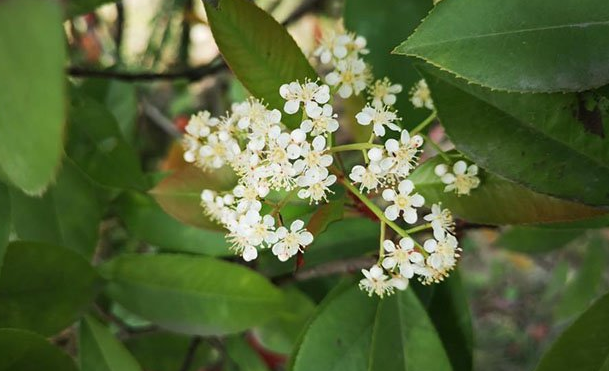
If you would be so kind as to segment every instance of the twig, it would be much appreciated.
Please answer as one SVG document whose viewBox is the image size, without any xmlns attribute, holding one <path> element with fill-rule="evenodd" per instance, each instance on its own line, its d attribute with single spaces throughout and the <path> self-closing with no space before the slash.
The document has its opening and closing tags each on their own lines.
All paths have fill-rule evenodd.
<svg viewBox="0 0 609 371">
<path fill-rule="evenodd" d="M 172 121 L 163 114 L 158 108 L 147 101 L 142 99 L 142 106 L 144 114 L 155 124 L 165 132 L 169 135 L 175 138 L 181 137 L 180 131 L 176 128 Z"/>
<path fill-rule="evenodd" d="M 189 345 L 188 349 L 183 362 L 179 370 L 180 371 L 188 371 L 190 368 L 193 361 L 194 360 L 196 351 L 198 347 L 202 341 L 202 337 L 200 336 L 194 336 L 191 341 Z"/>
</svg>

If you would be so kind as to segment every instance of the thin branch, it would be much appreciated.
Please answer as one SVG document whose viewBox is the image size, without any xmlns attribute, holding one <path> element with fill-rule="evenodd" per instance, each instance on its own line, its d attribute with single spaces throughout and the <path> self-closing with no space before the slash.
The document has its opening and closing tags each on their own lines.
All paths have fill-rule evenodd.
<svg viewBox="0 0 609 371">
<path fill-rule="evenodd" d="M 194 336 L 191 341 L 189 345 L 188 349 L 183 362 L 179 370 L 180 371 L 188 371 L 190 368 L 195 358 L 196 351 L 198 347 L 202 341 L 202 337 L 200 336 Z"/>
<path fill-rule="evenodd" d="M 169 135 L 175 138 L 181 138 L 181 133 L 175 126 L 172 121 L 168 118 L 155 106 L 150 103 L 146 100 L 142 100 L 142 106 L 144 114 L 155 124 L 165 132 Z"/>
</svg>

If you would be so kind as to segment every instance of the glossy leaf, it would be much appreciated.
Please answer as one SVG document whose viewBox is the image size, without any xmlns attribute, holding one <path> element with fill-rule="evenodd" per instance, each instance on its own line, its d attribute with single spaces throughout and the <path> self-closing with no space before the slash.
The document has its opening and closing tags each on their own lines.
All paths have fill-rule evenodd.
<svg viewBox="0 0 609 371">
<path fill-rule="evenodd" d="M 373 1 L 365 0 L 350 0 L 345 2 L 344 19 L 346 29 L 366 37 L 369 54 L 364 56 L 365 60 L 372 66 L 374 76 L 379 79 L 387 77 L 394 83 L 402 84 L 403 92 L 397 95 L 397 102 L 395 106 L 403 118 L 402 125 L 410 129 L 430 115 L 430 111 L 424 108 L 415 108 L 411 103 L 408 96 L 409 90 L 421 77 L 411 63 L 410 59 L 390 54 L 394 47 L 407 38 L 415 29 L 429 12 L 432 7 L 432 1 L 422 0 L 385 0 L 382 7 Z M 368 140 L 368 135 L 362 141 Z"/>
<path fill-rule="evenodd" d="M 95 296 L 98 285 L 98 276 L 91 266 L 77 253 L 62 247 L 30 242 L 12 242 L 8 247 L 0 277 L 0 327 L 12 327 L 28 329 L 46 335 L 54 334 L 72 323 Z"/>
<path fill-rule="evenodd" d="M 330 224 L 343 218 L 344 210 L 344 200 L 340 199 L 330 201 L 330 202 L 319 207 L 311 217 L 306 227 L 307 230 L 316 236 L 326 231 L 326 230 Z"/>
<path fill-rule="evenodd" d="M 292 350 L 301 332 L 315 309 L 315 304 L 304 294 L 294 287 L 290 287 L 285 290 L 286 302 L 288 304 L 275 320 L 274 319 L 266 324 L 255 329 L 254 333 L 260 342 L 265 348 L 277 353 L 284 354 L 289 354 Z"/>
<path fill-rule="evenodd" d="M 250 93 L 268 103 L 270 108 L 275 108 L 283 111 L 284 100 L 279 94 L 279 87 L 283 84 L 298 80 L 302 81 L 306 78 L 315 80 L 317 75 L 298 46 L 284 28 L 268 14 L 251 2 L 246 0 L 220 0 L 217 8 L 205 1 L 205 7 L 212 33 L 222 55 L 233 72 Z M 299 125 L 301 116 L 297 113 L 291 116 L 284 113 L 284 121 L 288 126 L 295 127 Z"/>
<path fill-rule="evenodd" d="M 369 297 L 355 286 L 332 297 L 311 322 L 294 357 L 292 370 L 347 370 L 351 371 L 366 370 L 453 370 L 439 338 L 423 307 L 411 289 L 381 300 Z"/>
<path fill-rule="evenodd" d="M 607 371 L 609 351 L 609 294 L 605 294 L 587 310 L 569 327 L 563 332 L 541 359 L 536 371 L 569 371 L 573 370 L 584 371 Z"/>
<path fill-rule="evenodd" d="M 581 91 L 609 84 L 609 41 L 605 36 L 609 30 L 609 6 L 605 0 L 594 0 L 583 2 L 576 0 L 563 0 L 558 4 L 549 0 L 541 1 L 515 0 L 510 1 L 467 0 L 463 1 L 449 1 L 438 4 L 412 36 L 394 51 L 397 53 L 420 57 L 472 82 L 496 89 L 529 92 Z"/>
<path fill-rule="evenodd" d="M 42 370 L 65 371 L 78 371 L 71 358 L 57 347 L 49 342 L 43 337 L 32 332 L 16 329 L 4 328 L 0 330 L 0 346 L 2 357 L 0 357 L 0 371 L 25 371 Z"/>
<path fill-rule="evenodd" d="M 429 85 L 442 123 L 449 137 L 458 149 L 485 169 L 539 192 L 594 205 L 609 205 L 609 195 L 605 190 L 605 185 L 609 183 L 609 137 L 603 137 L 589 132 L 594 124 L 587 119 L 577 119 L 581 115 L 580 98 L 575 94 L 515 94 L 496 92 L 469 84 L 464 80 L 455 78 L 448 73 L 426 65 L 420 67 Z"/>
<path fill-rule="evenodd" d="M 69 157 L 87 174 L 98 183 L 102 185 L 115 188 L 144 190 L 149 187 L 142 171 L 136 152 L 125 140 L 113 115 L 100 103 L 82 94 L 80 90 L 74 89 L 73 93 L 69 118 L 70 125 L 66 151 Z"/>
<path fill-rule="evenodd" d="M 50 187 L 42 197 L 30 197 L 16 189 L 11 189 L 12 212 L 14 226 L 18 236 L 24 240 L 44 242 L 67 247 L 78 252 L 88 259 L 92 256 L 98 240 L 98 230 L 103 215 L 96 191 L 88 178 L 74 165 L 67 159 L 63 165 L 55 184 Z"/>
<path fill-rule="evenodd" d="M 281 292 L 273 286 L 261 275 L 240 265 L 204 257 L 193 256 L 160 254 L 161 255 L 123 255 L 104 265 L 102 272 L 110 282 L 106 288 L 109 296 L 130 311 L 167 329 L 185 334 L 214 335 L 238 332 L 263 323 L 275 316 L 282 307 L 284 298 Z"/>
<path fill-rule="evenodd" d="M 125 347 L 106 327 L 90 316 L 85 316 L 80 323 L 79 344 L 79 362 L 81 371 L 139 371 L 141 369 L 137 362 Z"/>
<path fill-rule="evenodd" d="M 133 192 L 124 194 L 116 200 L 117 212 L 125 224 L 130 234 L 164 250 L 193 253 L 213 256 L 232 255 L 225 237 L 226 232 L 196 228 L 179 222 L 165 213 L 151 197 Z"/>
<path fill-rule="evenodd" d="M 564 247 L 571 242 L 584 234 L 585 230 L 569 229 L 558 229 L 531 227 L 514 227 L 502 233 L 499 239 L 496 243 L 497 246 L 513 251 L 528 253 L 542 253 L 547 252 Z"/>
<path fill-rule="evenodd" d="M 444 192 L 444 185 L 434 171 L 436 165 L 444 162 L 439 156 L 427 161 L 414 171 L 410 178 L 414 183 L 417 192 L 424 196 L 426 205 L 441 202 L 443 206 L 449 209 L 458 217 L 471 222 L 478 223 L 499 225 L 504 224 L 524 224 L 583 219 L 598 215 L 604 211 L 591 207 L 541 194 L 532 191 L 522 186 L 504 179 L 485 171 L 481 171 L 481 185 L 476 189 L 472 190 L 470 196 L 458 196 L 453 192 Z"/>
<path fill-rule="evenodd" d="M 14 185 L 29 194 L 41 194 L 52 181 L 59 166 L 62 154 L 63 130 L 65 119 L 65 94 L 64 67 L 66 55 L 65 51 L 61 4 L 44 0 L 8 0 L 0 3 L 0 56 L 0 77 L 3 87 L 0 93 L 0 137 L 2 141 L 0 148 L 0 167 Z M 33 54 L 40 56 L 45 58 L 34 58 Z"/>
<path fill-rule="evenodd" d="M 222 190 L 231 190 L 236 184 L 235 176 L 230 170 L 224 169 L 214 172 L 204 172 L 200 169 L 193 166 L 188 166 L 181 169 L 177 170 L 158 184 L 150 192 L 165 212 L 183 223 L 205 229 L 225 230 L 220 226 L 209 220 L 200 204 L 201 200 L 200 196 L 203 189 Z"/>
</svg>

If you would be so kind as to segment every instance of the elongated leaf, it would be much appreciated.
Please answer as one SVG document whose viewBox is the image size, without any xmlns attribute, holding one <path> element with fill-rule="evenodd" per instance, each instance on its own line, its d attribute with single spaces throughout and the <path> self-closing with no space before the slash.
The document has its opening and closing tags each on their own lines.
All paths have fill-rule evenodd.
<svg viewBox="0 0 609 371">
<path fill-rule="evenodd" d="M 347 29 L 365 37 L 367 41 L 367 47 L 371 52 L 365 56 L 366 61 L 371 64 L 374 76 L 378 78 L 388 77 L 392 82 L 402 84 L 403 92 L 397 95 L 398 99 L 395 106 L 403 119 L 402 124 L 409 129 L 423 120 L 431 112 L 424 108 L 414 108 L 407 96 L 410 88 L 421 78 L 411 63 L 410 59 L 390 54 L 394 47 L 409 36 L 429 12 L 432 7 L 432 2 L 425 0 L 385 0 L 382 7 L 373 1 L 365 0 L 350 0 L 345 2 L 344 21 Z"/>
<path fill-rule="evenodd" d="M 449 1 L 438 4 L 412 36 L 394 52 L 423 58 L 432 63 L 476 83 L 496 89 L 529 92 L 581 91 L 605 85 L 609 82 L 609 41 L 605 36 L 609 29 L 609 4 L 602 0 L 592 0 L 584 2 L 576 0 L 565 0 L 558 3 L 548 0 L 532 1 L 524 0 L 505 1 L 497 0 L 467 0 L 463 1 Z"/>
<path fill-rule="evenodd" d="M 167 250 L 200 254 L 213 256 L 232 255 L 225 237 L 226 232 L 220 231 L 200 229 L 179 222 L 168 215 L 158 206 L 154 200 L 147 196 L 133 192 L 129 192 L 121 196 L 116 202 L 118 214 L 125 223 L 130 234 L 162 249 Z"/>
<path fill-rule="evenodd" d="M 203 189 L 222 190 L 230 190 L 235 186 L 236 182 L 234 174 L 229 169 L 222 169 L 213 173 L 209 172 L 204 172 L 200 169 L 193 166 L 188 166 L 174 172 L 174 173 L 166 178 L 150 191 L 151 194 L 167 214 L 172 216 L 183 223 L 205 229 L 225 230 L 204 215 L 204 211 L 200 204 L 201 200 L 200 195 Z"/>
<path fill-rule="evenodd" d="M 65 119 L 65 87 L 64 74 L 65 52 L 62 19 L 61 4 L 44 0 L 9 0 L 0 3 L 0 56 L 0 79 L 3 85 L 0 95 L 0 137 L 2 141 L 0 148 L 0 167 L 12 183 L 29 194 L 41 194 L 53 179 L 60 162 L 62 153 L 62 138 Z M 34 59 L 33 54 L 45 57 Z"/>
<path fill-rule="evenodd" d="M 92 300 L 97 292 L 98 276 L 89 264 L 78 254 L 65 248 L 44 244 L 25 242 L 13 242 L 8 247 L 0 277 L 0 327 L 12 327 L 28 329 L 46 335 L 51 335 L 71 324 Z"/>
<path fill-rule="evenodd" d="M 162 255 L 126 255 L 115 259 L 103 267 L 103 273 L 110 281 L 107 290 L 110 297 L 129 310 L 138 315 L 170 330 L 183 333 L 204 335 L 234 333 L 263 323 L 279 313 L 284 301 L 282 293 L 259 274 L 242 266 L 210 258 L 178 255 Z"/>
<path fill-rule="evenodd" d="M 51 344 L 43 337 L 32 332 L 16 329 L 0 329 L 0 346 L 2 357 L 0 357 L 0 371 L 25 371 L 42 370 L 65 371 L 78 371 L 71 358 L 57 347 Z"/>
<path fill-rule="evenodd" d="M 79 169 L 68 160 L 64 162 L 56 183 L 47 190 L 43 197 L 30 197 L 16 189 L 11 189 L 11 201 L 14 206 L 12 210 L 14 226 L 20 238 L 26 240 L 44 242 L 67 247 L 78 252 L 88 259 L 92 256 L 98 240 L 98 231 L 102 216 L 102 211 L 94 188 L 89 179 L 81 173 Z"/>
<path fill-rule="evenodd" d="M 299 48 L 283 26 L 278 23 L 268 14 L 249 1 L 245 0 L 220 0 L 217 8 L 205 1 L 205 8 L 214 38 L 224 58 L 231 69 L 246 88 L 255 96 L 264 100 L 272 108 L 283 110 L 284 101 L 279 94 L 279 88 L 282 84 L 298 80 L 303 82 L 305 78 L 315 80 L 317 75 Z M 294 127 L 300 125 L 300 117 L 298 113 L 290 117 L 284 117 L 284 121 L 289 125 Z"/>
<path fill-rule="evenodd" d="M 295 351 L 292 370 L 347 370 L 351 371 L 366 370 L 452 370 L 447 356 L 435 330 L 425 311 L 411 289 L 382 300 L 371 298 L 354 286 L 338 295 L 333 295 L 331 299 L 315 317 L 304 335 L 300 347 Z"/>
<path fill-rule="evenodd" d="M 596 129 L 596 123 L 583 115 L 580 99 L 576 94 L 515 94 L 495 92 L 469 84 L 464 80 L 455 78 L 449 74 L 427 65 L 421 65 L 420 69 L 426 77 L 441 120 L 450 138 L 458 149 L 483 167 L 510 180 L 520 183 L 536 191 L 564 198 L 577 200 L 594 205 L 605 205 L 609 203 L 609 195 L 603 190 L 609 179 L 609 139 L 588 131 Z"/>
<path fill-rule="evenodd" d="M 78 89 L 73 89 L 71 107 L 69 118 L 70 124 L 69 136 L 66 149 L 68 155 L 84 172 L 101 185 L 118 188 L 145 190 L 148 186 L 135 151 L 124 139 L 114 116 L 100 103 L 84 95 Z"/>
<path fill-rule="evenodd" d="M 119 340 L 103 325 L 96 320 L 89 316 L 85 316 L 80 324 L 79 345 L 79 362 L 81 371 L 137 371 L 141 369 L 137 362 L 134 358 Z"/>
<path fill-rule="evenodd" d="M 589 218 L 604 212 L 591 207 L 541 194 L 532 191 L 522 186 L 504 179 L 485 171 L 481 175 L 481 186 L 471 191 L 470 196 L 458 196 L 453 192 L 444 192 L 445 186 L 434 172 L 435 166 L 444 162 L 440 157 L 436 157 L 423 163 L 409 178 L 415 183 L 416 191 L 424 196 L 427 205 L 440 202 L 460 218 L 476 223 L 491 224 L 522 224 L 572 220 Z"/>
<path fill-rule="evenodd" d="M 533 227 L 514 227 L 502 233 L 496 244 L 500 247 L 513 251 L 528 253 L 542 253 L 547 252 L 564 247 L 570 242 L 583 235 L 585 231 L 576 229 L 557 229 Z"/>
<path fill-rule="evenodd" d="M 606 294 L 598 300 L 569 327 L 560 336 L 542 358 L 540 363 L 535 371 L 569 371 L 573 370 L 584 371 L 606 371 L 608 366 L 609 352 L 609 294 Z"/>
</svg>

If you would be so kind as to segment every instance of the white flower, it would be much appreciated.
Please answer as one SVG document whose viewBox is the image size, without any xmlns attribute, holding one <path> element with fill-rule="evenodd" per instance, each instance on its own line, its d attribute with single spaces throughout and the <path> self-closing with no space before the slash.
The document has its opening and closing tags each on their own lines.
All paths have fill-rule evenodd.
<svg viewBox="0 0 609 371">
<path fill-rule="evenodd" d="M 350 56 L 356 56 L 359 54 L 366 54 L 369 52 L 366 48 L 366 40 L 363 36 L 359 36 L 352 33 L 337 33 L 332 30 L 325 32 L 320 41 L 320 46 L 313 52 L 314 56 L 319 57 L 321 62 L 325 64 L 335 61 L 341 60 Z"/>
<path fill-rule="evenodd" d="M 221 131 L 209 135 L 205 144 L 200 147 L 198 162 L 204 167 L 220 168 L 226 163 L 232 161 L 241 151 L 237 141 L 232 138 L 227 132 Z"/>
<path fill-rule="evenodd" d="M 395 104 L 396 100 L 396 95 L 402 91 L 402 86 L 399 84 L 392 84 L 389 79 L 385 77 L 384 79 L 375 81 L 375 85 L 369 88 L 369 89 L 372 100 L 372 106 L 379 107 L 385 105 L 391 106 Z"/>
<path fill-rule="evenodd" d="M 456 260 L 459 256 L 460 248 L 458 248 L 458 241 L 453 235 L 445 234 L 438 240 L 432 239 L 426 240 L 423 246 L 426 251 L 431 254 L 427 258 L 426 262 L 428 266 L 437 272 L 436 277 L 444 275 L 454 267 L 456 263 Z"/>
<path fill-rule="evenodd" d="M 414 251 L 414 241 L 409 237 L 401 238 L 397 247 L 392 240 L 386 240 L 383 242 L 383 246 L 386 253 L 381 265 L 388 270 L 392 270 L 397 267 L 401 275 L 405 278 L 409 279 L 413 277 L 415 273 L 424 263 L 425 259 L 421 253 Z"/>
<path fill-rule="evenodd" d="M 280 94 L 286 101 L 284 107 L 284 111 L 289 114 L 294 114 L 299 110 L 301 103 L 304 105 L 307 116 L 314 118 L 318 117 L 322 114 L 322 110 L 319 106 L 319 104 L 324 104 L 328 102 L 330 98 L 330 91 L 328 85 L 318 85 L 317 83 L 306 80 L 304 84 L 301 84 L 297 81 L 282 85 L 279 90 Z"/>
<path fill-rule="evenodd" d="M 413 195 L 409 194 L 413 191 L 414 187 L 413 183 L 409 180 L 404 180 L 398 184 L 398 194 L 392 189 L 385 189 L 382 194 L 383 199 L 394 203 L 385 209 L 385 216 L 390 220 L 396 220 L 401 212 L 403 212 L 403 219 L 410 224 L 414 224 L 418 218 L 416 207 L 421 207 L 424 203 L 424 198 L 417 193 Z"/>
<path fill-rule="evenodd" d="M 480 183 L 480 179 L 477 177 L 478 173 L 478 168 L 474 163 L 468 166 L 465 161 L 459 160 L 453 166 L 453 173 L 448 172 L 448 166 L 444 164 L 437 165 L 434 170 L 436 175 L 440 177 L 442 182 L 447 185 L 443 191 L 448 192 L 454 191 L 458 195 L 469 195 L 471 190 L 477 188 Z"/>
<path fill-rule="evenodd" d="M 211 113 L 207 111 L 203 111 L 191 116 L 189 122 L 185 128 L 186 133 L 196 137 L 204 137 L 208 136 L 211 132 L 211 128 L 216 127 L 220 122 L 217 118 L 211 117 Z"/>
<path fill-rule="evenodd" d="M 410 92 L 411 98 L 411 102 L 415 107 L 420 108 L 425 107 L 430 110 L 434 110 L 434 105 L 429 88 L 425 80 L 421 79 L 411 88 Z"/>
<path fill-rule="evenodd" d="M 333 161 L 333 157 L 329 154 L 324 153 L 327 151 L 326 144 L 326 138 L 322 136 L 318 136 L 313 139 L 312 144 L 305 142 L 302 145 L 300 152 L 302 159 L 295 160 L 294 166 L 295 170 L 300 173 L 308 169 L 323 167 L 324 168 L 329 167 Z"/>
<path fill-rule="evenodd" d="M 297 180 L 298 186 L 303 188 L 298 193 L 298 198 L 305 199 L 309 198 L 311 203 L 318 203 L 323 200 L 327 202 L 327 193 L 334 193 L 328 188 L 337 181 L 337 177 L 331 173 L 331 176 L 326 168 L 317 167 L 309 169 L 301 176 Z"/>
<path fill-rule="evenodd" d="M 425 216 L 424 215 L 424 219 L 430 223 L 433 229 L 435 239 L 440 239 L 447 233 L 452 233 L 454 229 L 454 222 L 450 210 L 446 209 L 441 209 L 441 204 L 433 204 L 431 208 L 431 213 Z"/>
<path fill-rule="evenodd" d="M 382 184 L 383 176 L 381 169 L 379 165 L 373 162 L 372 162 L 366 167 L 359 165 L 354 166 L 351 171 L 349 178 L 355 183 L 360 183 L 360 191 L 363 191 L 365 187 L 368 192 L 376 189 Z"/>
<path fill-rule="evenodd" d="M 334 71 L 326 75 L 326 83 L 332 86 L 338 86 L 338 92 L 339 96 L 345 99 L 350 97 L 353 94 L 358 95 L 366 88 L 368 77 L 368 73 L 365 62 L 360 59 L 351 58 L 349 59 L 343 59 L 338 62 Z"/>
<path fill-rule="evenodd" d="M 295 220 L 290 226 L 289 230 L 282 226 L 276 229 L 276 236 L 278 240 L 273 246 L 272 249 L 273 254 L 277 256 L 280 261 L 286 261 L 291 257 L 295 255 L 305 247 L 313 242 L 313 235 L 304 228 L 304 222 L 301 220 Z"/>
<path fill-rule="evenodd" d="M 362 290 L 367 292 L 369 296 L 375 294 L 382 298 L 384 296 L 393 294 L 395 289 L 404 290 L 408 287 L 408 281 L 402 277 L 392 278 L 384 274 L 382 268 L 377 265 L 373 265 L 369 270 L 363 269 L 361 271 L 365 278 L 361 279 L 359 283 L 359 288 Z"/>
<path fill-rule="evenodd" d="M 306 133 L 310 133 L 312 136 L 325 135 L 335 132 L 339 128 L 339 124 L 336 119 L 336 115 L 333 114 L 333 110 L 331 105 L 325 104 L 322 108 L 322 113 L 316 118 L 304 120 L 301 124 L 300 128 Z"/>
<path fill-rule="evenodd" d="M 374 107 L 367 105 L 356 116 L 357 122 L 362 125 L 366 125 L 373 124 L 373 130 L 375 134 L 380 137 L 385 135 L 385 126 L 394 131 L 400 131 L 400 127 L 394 123 L 400 120 L 394 111 L 390 110 L 386 106 L 378 107 Z"/>
<path fill-rule="evenodd" d="M 403 178 L 409 175 L 412 170 L 416 167 L 420 150 L 423 143 L 423 138 L 417 134 L 411 138 L 407 130 L 402 130 L 400 138 L 400 141 L 392 138 L 387 140 L 385 143 L 385 147 L 388 154 L 388 157 L 381 162 L 381 167 L 391 173 Z"/>
</svg>

